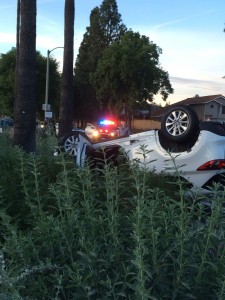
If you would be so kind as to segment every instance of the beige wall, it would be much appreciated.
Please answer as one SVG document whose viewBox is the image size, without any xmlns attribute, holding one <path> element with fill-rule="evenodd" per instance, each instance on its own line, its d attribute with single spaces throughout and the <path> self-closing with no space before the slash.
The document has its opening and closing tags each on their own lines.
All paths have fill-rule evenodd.
<svg viewBox="0 0 225 300">
<path fill-rule="evenodd" d="M 131 131 L 133 130 L 137 131 L 156 129 L 160 129 L 161 125 L 161 122 L 156 121 L 152 120 L 133 120 L 131 123 Z"/>
</svg>

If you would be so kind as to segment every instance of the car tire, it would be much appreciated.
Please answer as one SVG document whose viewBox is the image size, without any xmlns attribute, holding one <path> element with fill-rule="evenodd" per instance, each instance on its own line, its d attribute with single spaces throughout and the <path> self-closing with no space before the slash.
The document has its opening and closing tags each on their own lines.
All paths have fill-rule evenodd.
<svg viewBox="0 0 225 300">
<path fill-rule="evenodd" d="M 80 140 L 80 136 L 82 136 L 89 142 L 90 142 L 88 138 L 84 133 L 78 131 L 74 131 L 59 139 L 58 144 L 59 148 L 60 146 L 61 151 L 65 152 L 70 155 L 75 157 L 77 155 L 77 151 L 79 146 Z"/>
<path fill-rule="evenodd" d="M 187 140 L 191 136 L 199 130 L 199 120 L 197 115 L 195 111 L 189 107 L 181 105 L 179 106 L 175 106 L 171 108 L 163 115 L 161 123 L 161 131 L 164 136 L 170 140 L 176 142 L 182 142 Z"/>
</svg>

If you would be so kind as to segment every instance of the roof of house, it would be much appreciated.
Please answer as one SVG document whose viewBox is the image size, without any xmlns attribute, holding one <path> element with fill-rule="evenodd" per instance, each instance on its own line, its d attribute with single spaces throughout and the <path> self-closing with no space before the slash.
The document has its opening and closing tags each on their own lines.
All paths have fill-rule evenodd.
<svg viewBox="0 0 225 300">
<path fill-rule="evenodd" d="M 159 117 L 163 115 L 167 110 L 174 106 L 183 105 L 188 105 L 205 104 L 209 102 L 214 101 L 220 102 L 219 99 L 219 98 L 223 98 L 225 101 L 225 97 L 223 95 L 219 94 L 216 95 L 202 96 L 200 96 L 196 95 L 196 96 L 189 98 L 187 98 L 181 101 L 174 103 L 174 104 L 163 107 L 158 107 L 160 108 L 155 111 L 154 110 L 154 115 L 151 116 L 154 117 Z"/>
<path fill-rule="evenodd" d="M 196 95 L 196 96 L 177 102 L 174 104 L 172 105 L 187 105 L 204 104 L 213 101 L 218 101 L 218 98 L 225 98 L 223 95 L 219 94 L 216 95 L 202 96 L 200 96 Z"/>
</svg>

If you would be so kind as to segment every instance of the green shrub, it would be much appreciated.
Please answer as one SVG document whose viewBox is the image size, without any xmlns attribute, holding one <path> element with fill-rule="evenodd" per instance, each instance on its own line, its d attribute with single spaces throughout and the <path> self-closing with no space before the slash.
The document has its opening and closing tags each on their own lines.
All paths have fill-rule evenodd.
<svg viewBox="0 0 225 300">
<path fill-rule="evenodd" d="M 1 244 L 0 259 L 0 299 L 7 299 L 162 299 L 225 299 L 225 258 L 223 202 L 225 198 L 216 192 L 220 187 L 215 185 L 215 197 L 211 212 L 207 213 L 197 197 L 186 201 L 184 194 L 186 188 L 180 180 L 172 180 L 163 175 L 157 175 L 144 168 L 140 169 L 135 162 L 120 168 L 104 164 L 101 169 L 92 169 L 90 164 L 83 168 L 77 168 L 69 157 L 62 155 L 56 158 L 52 156 L 53 141 L 47 140 L 38 145 L 37 156 L 26 155 L 19 149 L 13 148 L 9 141 L 1 136 L 0 157 L 1 176 L 0 187 L 0 240 Z"/>
</svg>

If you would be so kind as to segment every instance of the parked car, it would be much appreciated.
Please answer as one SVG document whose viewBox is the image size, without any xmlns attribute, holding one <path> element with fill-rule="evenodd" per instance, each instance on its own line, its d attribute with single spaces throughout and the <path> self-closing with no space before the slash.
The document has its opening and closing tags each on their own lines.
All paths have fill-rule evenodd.
<svg viewBox="0 0 225 300">
<path fill-rule="evenodd" d="M 139 133 L 129 135 L 128 137 L 117 138 L 106 141 L 94 143 L 83 133 L 79 132 L 74 132 L 65 142 L 61 149 L 74 157 L 76 164 L 82 167 L 87 160 L 91 160 L 95 165 L 99 164 L 99 158 L 105 157 L 110 162 L 119 166 L 121 159 L 121 154 L 125 159 L 138 161 L 139 167 L 144 167 L 157 173 L 164 172 L 173 176 L 179 176 L 188 184 L 191 190 L 197 191 L 208 196 L 213 195 L 211 188 L 215 182 L 220 183 L 224 186 L 225 174 L 225 125 L 219 122 L 199 122 L 197 115 L 192 109 L 186 106 L 173 106 L 162 117 L 160 130 L 151 130 Z M 59 147 L 56 152 L 60 151 Z"/>
</svg>

